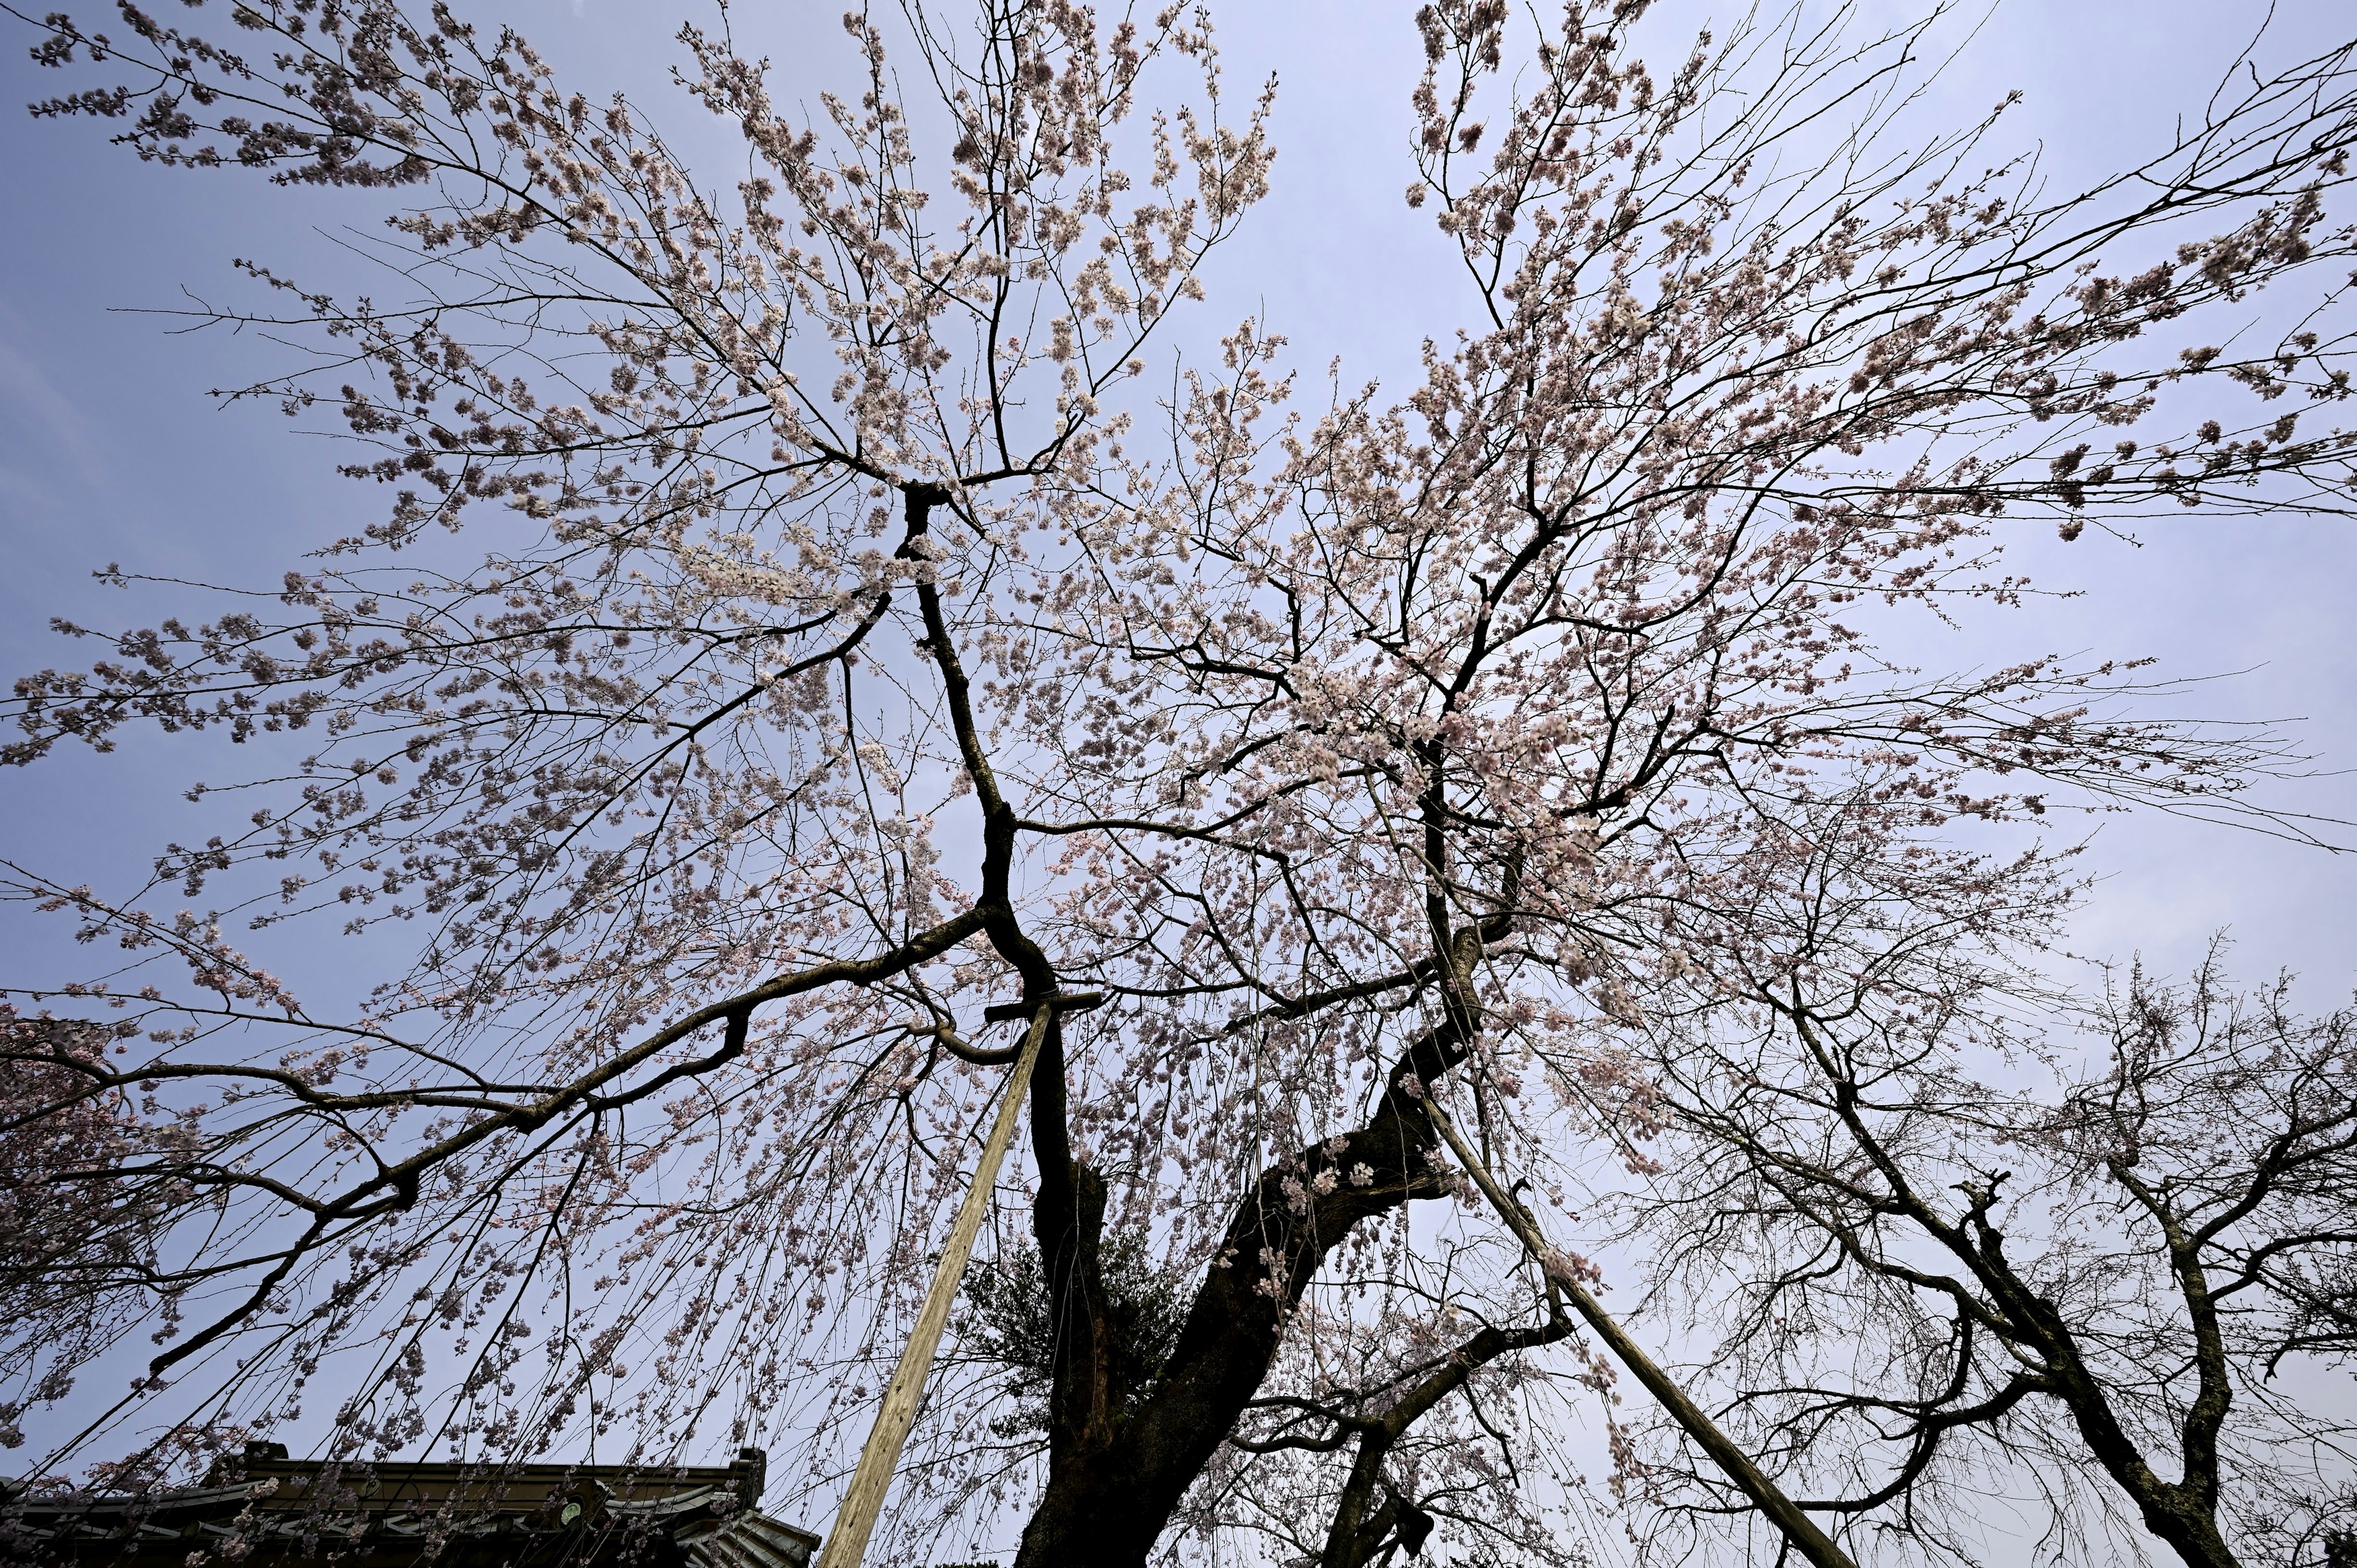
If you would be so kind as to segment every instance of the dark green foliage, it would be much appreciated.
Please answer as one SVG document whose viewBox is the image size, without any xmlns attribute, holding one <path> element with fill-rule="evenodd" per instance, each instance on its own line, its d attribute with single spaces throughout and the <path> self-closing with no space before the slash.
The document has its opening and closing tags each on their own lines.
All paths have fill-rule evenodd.
<svg viewBox="0 0 2357 1568">
<path fill-rule="evenodd" d="M 1008 1438 L 1047 1432 L 1050 1371 L 1057 1338 L 1046 1274 L 1037 1248 L 1027 1238 L 1006 1247 L 996 1260 L 975 1262 L 964 1283 L 966 1306 L 955 1327 L 968 1359 L 1002 1364 L 1011 1371 L 1007 1391 L 1015 1411 L 992 1422 L 995 1434 Z M 1116 1358 L 1114 1385 L 1125 1391 L 1125 1419 L 1153 1392 L 1184 1319 L 1187 1281 L 1179 1271 L 1163 1268 L 1148 1255 L 1144 1234 L 1129 1230 L 1105 1239 L 1100 1256 Z"/>
</svg>

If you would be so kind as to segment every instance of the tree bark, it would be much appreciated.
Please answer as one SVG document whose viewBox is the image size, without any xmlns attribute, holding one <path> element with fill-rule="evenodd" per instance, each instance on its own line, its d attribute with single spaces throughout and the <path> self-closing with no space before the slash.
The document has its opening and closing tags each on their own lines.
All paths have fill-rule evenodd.
<svg viewBox="0 0 2357 1568">
<path fill-rule="evenodd" d="M 1512 1351 L 1551 1344 L 1569 1336 L 1574 1325 L 1561 1313 L 1559 1294 L 1549 1292 L 1550 1320 L 1540 1327 L 1522 1329 L 1486 1327 L 1458 1348 L 1444 1368 L 1420 1382 L 1381 1416 L 1353 1421 L 1360 1438 L 1351 1470 L 1340 1497 L 1318 1568 L 1361 1568 L 1394 1542 L 1417 1555 L 1433 1525 L 1431 1515 L 1383 1482 L 1383 1460 L 1417 1419 L 1468 1382 L 1475 1369 Z M 1378 1490 L 1384 1496 L 1382 1504 L 1370 1509 Z"/>
<path fill-rule="evenodd" d="M 1015 1568 L 1139 1568 L 1189 1488 L 1239 1420 L 1275 1358 L 1286 1321 L 1330 1251 L 1358 1224 L 1415 1199 L 1446 1192 L 1433 1157 L 1438 1141 L 1419 1086 L 1435 1082 L 1459 1062 L 1475 1020 L 1460 1007 L 1448 1020 L 1421 1036 L 1398 1060 L 1373 1114 L 1332 1150 L 1329 1140 L 1311 1144 L 1259 1177 L 1240 1203 L 1152 1393 L 1125 1423 L 1112 1421 L 1120 1394 L 1111 1372 L 1097 1243 L 1103 1219 L 1103 1183 L 1064 1156 L 1061 1181 L 1043 1180 L 1034 1222 L 1049 1268 L 1060 1337 L 1051 1399 L 1049 1471 L 1044 1493 L 1024 1533 Z M 1035 1090 L 1037 1153 L 1063 1153 L 1061 1119 L 1051 1133 L 1041 1091 L 1052 1081 L 1060 1090 L 1061 1058 L 1043 1056 Z M 1337 1178 L 1330 1191 L 1318 1193 L 1316 1179 L 1330 1169 Z M 1361 1164 L 1373 1174 L 1362 1187 L 1350 1179 Z"/>
</svg>

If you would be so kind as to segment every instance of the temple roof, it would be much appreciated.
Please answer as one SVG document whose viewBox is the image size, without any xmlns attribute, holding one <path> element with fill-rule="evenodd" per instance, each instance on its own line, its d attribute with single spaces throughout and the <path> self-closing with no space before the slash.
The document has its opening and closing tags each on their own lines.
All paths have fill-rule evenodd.
<svg viewBox="0 0 2357 1568">
<path fill-rule="evenodd" d="M 120 1563 L 136 1568 L 331 1563 L 349 1568 L 595 1568 L 630 1563 L 652 1568 L 805 1568 L 820 1538 L 759 1512 L 767 1458 L 748 1448 L 729 1466 L 525 1465 L 293 1460 L 280 1444 L 255 1443 L 241 1457 L 218 1464 L 199 1486 L 146 1492 L 35 1497 L 13 1487 L 0 1508 L 0 1557 L 27 1564 Z"/>
</svg>

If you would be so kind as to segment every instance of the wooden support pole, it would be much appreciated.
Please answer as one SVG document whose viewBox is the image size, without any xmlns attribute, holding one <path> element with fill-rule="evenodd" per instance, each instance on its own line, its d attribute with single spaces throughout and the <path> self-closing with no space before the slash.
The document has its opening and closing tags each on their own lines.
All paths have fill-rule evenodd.
<svg viewBox="0 0 2357 1568">
<path fill-rule="evenodd" d="M 1061 1009 L 1096 1004 L 1101 995 L 1049 997 L 1028 1008 L 1018 1004 L 1011 1015 L 996 1006 L 985 1016 L 1031 1016 L 1030 1027 L 1006 1085 L 996 1122 L 910 1337 L 888 1387 L 834 1527 L 825 1539 L 816 1568 L 858 1568 L 921 1399 L 933 1360 L 1022 1104 L 1051 1017 Z"/>
<path fill-rule="evenodd" d="M 1553 1282 L 1568 1296 L 1577 1311 L 1630 1371 L 1803 1556 L 1818 1568 L 1856 1568 L 1850 1558 L 1735 1444 L 1636 1343 L 1577 1280 L 1549 1266 L 1551 1252 L 1530 1213 L 1497 1185 L 1496 1179 L 1477 1158 L 1436 1101 L 1426 1097 L 1424 1106 L 1455 1155 L 1495 1209 Z"/>
</svg>

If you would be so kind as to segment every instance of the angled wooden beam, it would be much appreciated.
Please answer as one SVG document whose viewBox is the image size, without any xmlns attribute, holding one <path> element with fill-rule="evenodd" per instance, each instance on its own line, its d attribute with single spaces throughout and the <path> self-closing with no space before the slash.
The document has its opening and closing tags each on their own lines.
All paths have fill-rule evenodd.
<svg viewBox="0 0 2357 1568">
<path fill-rule="evenodd" d="M 825 1540 L 815 1568 L 858 1568 L 921 1399 L 935 1356 L 1032 1076 L 1049 1021 L 1059 1013 L 1099 1005 L 1104 998 L 1100 993 L 1053 995 L 1035 1003 L 999 1004 L 985 1010 L 985 1020 L 1003 1021 L 1029 1016 L 1031 1024 L 1004 1090 L 997 1116 L 915 1325 L 884 1396 L 834 1527 Z"/>
<path fill-rule="evenodd" d="M 1557 1267 L 1558 1253 L 1549 1247 L 1529 1211 L 1502 1189 L 1427 1090 L 1425 1107 L 1444 1139 L 1491 1206 L 1548 1276 L 1570 1299 L 1576 1310 L 1649 1392 L 1768 1519 L 1798 1553 L 1817 1568 L 1856 1568 L 1851 1560 L 1628 1334 L 1569 1271 Z"/>
</svg>

